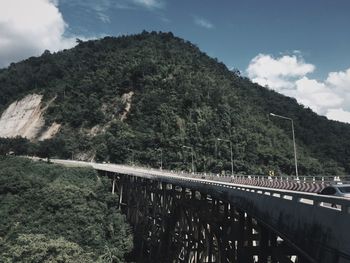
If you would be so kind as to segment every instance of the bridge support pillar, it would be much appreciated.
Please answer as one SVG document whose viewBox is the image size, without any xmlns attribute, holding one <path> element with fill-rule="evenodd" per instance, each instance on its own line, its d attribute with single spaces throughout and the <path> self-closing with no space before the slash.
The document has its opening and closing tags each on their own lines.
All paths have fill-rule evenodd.
<svg viewBox="0 0 350 263">
<path fill-rule="evenodd" d="M 139 262 L 204 263 L 292 263 L 290 256 L 299 255 L 274 233 L 235 205 L 213 197 L 208 193 L 192 189 L 188 189 L 167 183 L 162 183 L 148 179 L 125 175 L 121 175 L 119 179 L 118 187 L 114 187 L 119 191 L 122 208 L 134 230 L 135 236 L 135 248 L 132 260 Z"/>
</svg>

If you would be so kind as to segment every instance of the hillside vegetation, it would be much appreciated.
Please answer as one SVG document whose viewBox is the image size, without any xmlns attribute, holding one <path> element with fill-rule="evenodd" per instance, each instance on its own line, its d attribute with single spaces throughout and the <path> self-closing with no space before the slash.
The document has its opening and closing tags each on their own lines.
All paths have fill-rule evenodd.
<svg viewBox="0 0 350 263">
<path fill-rule="evenodd" d="M 75 48 L 52 54 L 45 52 L 42 56 L 30 58 L 0 71 L 0 112 L 10 103 L 31 93 L 43 94 L 46 101 L 56 98 L 50 105 L 45 115 L 47 127 L 54 122 L 62 124 L 62 129 L 51 144 L 55 144 L 54 155 L 64 158 L 92 159 L 120 163 L 132 162 L 158 167 L 162 149 L 163 167 L 171 169 L 190 169 L 191 151 L 182 145 L 193 147 L 196 171 L 230 171 L 230 144 L 215 138 L 230 139 L 233 143 L 234 167 L 235 172 L 250 174 L 265 174 L 270 170 L 284 174 L 294 174 L 293 146 L 290 122 L 268 116 L 270 112 L 294 118 L 298 153 L 299 167 L 301 175 L 332 174 L 350 173 L 350 125 L 327 120 L 298 104 L 295 100 L 255 84 L 235 71 L 228 70 L 225 65 L 209 57 L 194 45 L 168 33 L 144 32 L 137 35 L 105 38 L 100 40 L 83 42 L 79 40 Z"/>
<path fill-rule="evenodd" d="M 125 219 L 116 208 L 117 203 L 117 197 L 110 194 L 110 183 L 108 179 L 98 178 L 95 170 L 84 168 L 67 168 L 56 165 L 41 163 L 37 163 L 21 158 L 0 157 L 0 262 L 7 263 L 15 262 L 24 263 L 32 262 L 37 263 L 82 263 L 97 262 L 101 263 L 124 262 L 124 254 L 132 250 L 132 236 Z"/>
</svg>

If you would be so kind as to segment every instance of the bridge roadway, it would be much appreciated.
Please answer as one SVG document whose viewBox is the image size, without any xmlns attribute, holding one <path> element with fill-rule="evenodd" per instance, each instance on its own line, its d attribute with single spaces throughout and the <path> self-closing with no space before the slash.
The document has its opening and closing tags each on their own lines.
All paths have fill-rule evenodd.
<svg viewBox="0 0 350 263">
<path fill-rule="evenodd" d="M 166 171 L 121 165 L 74 161 L 58 160 L 51 160 L 55 163 L 69 165 L 90 166 L 97 170 L 138 177 L 188 188 L 207 194 L 220 200 L 224 200 L 238 207 L 258 220 L 269 228 L 276 232 L 278 236 L 287 241 L 310 262 L 317 263 L 350 263 L 350 200 L 338 197 L 331 197 L 321 196 L 314 193 L 305 193 L 298 191 L 283 190 L 274 188 L 261 187 L 218 181 L 213 178 L 194 178 L 190 176 Z"/>
</svg>

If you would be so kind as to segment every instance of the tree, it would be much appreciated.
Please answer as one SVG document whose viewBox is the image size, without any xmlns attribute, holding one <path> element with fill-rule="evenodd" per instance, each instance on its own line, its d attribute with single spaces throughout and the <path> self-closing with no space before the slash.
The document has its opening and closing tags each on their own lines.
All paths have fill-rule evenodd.
<svg viewBox="0 0 350 263">
<path fill-rule="evenodd" d="M 124 255 L 132 250 L 133 238 L 125 218 L 117 208 L 119 196 L 110 194 L 110 180 L 106 178 L 100 178 L 94 170 L 89 168 L 71 168 L 39 162 L 34 162 L 28 159 L 10 156 L 0 157 L 0 262 L 79 262 L 108 262 L 113 263 L 124 262 Z"/>
<path fill-rule="evenodd" d="M 38 156 L 42 157 L 43 158 L 47 158 L 49 163 L 49 159 L 54 155 L 59 156 L 67 156 L 66 150 L 65 147 L 65 143 L 63 139 L 59 137 L 54 137 L 56 138 L 48 139 L 39 142 L 38 151 Z"/>
<path fill-rule="evenodd" d="M 11 148 L 10 143 L 10 141 L 9 140 L 4 138 L 0 138 L 0 155 L 4 155 L 8 154 Z"/>
<path fill-rule="evenodd" d="M 49 238 L 42 234 L 20 234 L 16 240 L 12 243 L 8 243 L 4 246 L 3 251 L 0 255 L 0 261 L 6 263 L 16 262 L 21 263 L 35 262 L 39 263 L 91 263 L 95 262 L 91 253 L 86 252 L 77 244 L 73 242 L 70 242 L 61 237 L 54 239 Z"/>
</svg>

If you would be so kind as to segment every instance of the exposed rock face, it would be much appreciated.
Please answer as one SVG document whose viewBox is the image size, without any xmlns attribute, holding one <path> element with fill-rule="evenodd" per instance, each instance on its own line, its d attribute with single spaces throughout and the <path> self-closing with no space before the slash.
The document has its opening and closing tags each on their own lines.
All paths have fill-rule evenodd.
<svg viewBox="0 0 350 263">
<path fill-rule="evenodd" d="M 96 125 L 89 130 L 87 132 L 88 135 L 92 137 L 105 132 L 111 124 L 113 120 L 118 119 L 122 121 L 126 120 L 127 116 L 130 111 L 132 104 L 132 98 L 135 92 L 131 91 L 127 93 L 124 93 L 121 97 L 121 101 L 125 106 L 123 110 L 118 115 L 114 112 L 110 119 L 106 124 L 102 125 Z M 104 114 L 107 115 L 107 111 L 106 109 L 110 106 L 107 104 L 103 104 L 101 109 Z M 114 106 L 115 107 L 117 107 L 116 102 Z"/>
<path fill-rule="evenodd" d="M 125 109 L 121 116 L 121 119 L 122 121 L 126 119 L 127 118 L 127 114 L 128 114 L 131 108 L 131 101 L 134 94 L 134 93 L 135 92 L 131 91 L 128 93 L 123 94 L 121 100 L 122 98 L 123 103 L 126 103 Z"/>
<path fill-rule="evenodd" d="M 45 123 L 43 115 L 47 107 L 42 108 L 42 95 L 32 94 L 22 99 L 11 104 L 2 114 L 0 120 L 0 137 L 14 137 L 19 136 L 27 138 L 32 140 L 40 137 L 40 139 L 46 139 L 50 138 L 58 132 L 60 124 L 54 123 L 47 131 L 42 132 L 43 127 Z"/>
<path fill-rule="evenodd" d="M 48 128 L 48 129 L 43 132 L 39 138 L 39 140 L 43 140 L 52 138 L 60 129 L 61 128 L 61 124 L 59 124 L 55 122 Z"/>
</svg>

